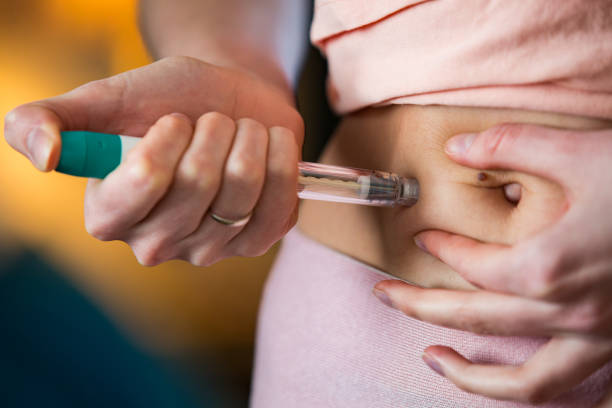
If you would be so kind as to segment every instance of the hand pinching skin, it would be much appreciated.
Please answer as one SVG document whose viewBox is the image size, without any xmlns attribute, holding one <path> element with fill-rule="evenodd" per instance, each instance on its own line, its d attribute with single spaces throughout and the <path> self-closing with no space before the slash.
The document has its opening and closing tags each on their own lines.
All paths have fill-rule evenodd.
<svg viewBox="0 0 612 408">
<path fill-rule="evenodd" d="M 556 182 L 564 189 L 566 197 L 565 211 L 553 225 L 512 246 L 485 243 L 460 235 L 434 230 L 420 232 L 414 239 L 419 247 L 450 266 L 459 274 L 482 290 L 470 291 L 418 288 L 399 281 L 384 281 L 376 284 L 375 293 L 389 304 L 412 317 L 438 325 L 484 334 L 505 335 L 548 336 L 552 338 L 521 366 L 501 366 L 472 363 L 449 347 L 434 344 L 424 351 L 424 361 L 462 389 L 495 398 L 537 403 L 549 400 L 578 384 L 612 359 L 612 220 L 609 215 L 612 204 L 612 130 L 563 130 L 531 125 L 507 124 L 492 128 L 480 134 L 457 135 L 447 143 L 447 154 L 460 164 L 478 169 L 511 169 L 533 174 Z M 520 204 L 520 191 L 508 191 L 508 195 Z M 611 392 L 601 406 L 612 406 Z"/>
</svg>

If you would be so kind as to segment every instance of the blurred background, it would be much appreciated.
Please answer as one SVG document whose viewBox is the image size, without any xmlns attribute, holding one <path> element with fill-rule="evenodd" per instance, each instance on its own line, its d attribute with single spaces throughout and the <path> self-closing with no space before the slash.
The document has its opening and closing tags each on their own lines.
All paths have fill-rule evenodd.
<svg viewBox="0 0 612 408">
<path fill-rule="evenodd" d="M 140 267 L 128 246 L 118 242 L 99 242 L 85 233 L 82 201 L 86 181 L 54 173 L 44 174 L 35 170 L 25 158 L 10 149 L 2 137 L 0 153 L 0 406 L 61 406 L 247 406 L 257 309 L 262 288 L 276 249 L 259 258 L 234 258 L 206 268 L 197 268 L 178 260 L 151 268 Z M 22 103 L 61 94 L 81 84 L 150 63 L 137 31 L 137 0 L 0 0 L 0 117 Z M 318 86 L 301 86 L 300 103 L 310 134 L 327 135 L 333 122 L 322 101 L 324 65 L 312 49 L 304 82 Z M 312 136 L 304 156 L 312 161 L 326 140 Z"/>
</svg>

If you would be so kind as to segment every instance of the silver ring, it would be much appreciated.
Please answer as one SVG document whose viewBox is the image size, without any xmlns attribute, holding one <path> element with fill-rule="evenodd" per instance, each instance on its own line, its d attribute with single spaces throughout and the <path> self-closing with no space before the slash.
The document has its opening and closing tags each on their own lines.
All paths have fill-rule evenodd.
<svg viewBox="0 0 612 408">
<path fill-rule="evenodd" d="M 212 219 L 223 225 L 231 227 L 240 227 L 246 225 L 249 221 L 251 217 L 251 213 L 248 214 L 244 217 L 237 220 L 235 220 L 223 217 L 220 216 L 211 212 L 210 215 Z"/>
</svg>

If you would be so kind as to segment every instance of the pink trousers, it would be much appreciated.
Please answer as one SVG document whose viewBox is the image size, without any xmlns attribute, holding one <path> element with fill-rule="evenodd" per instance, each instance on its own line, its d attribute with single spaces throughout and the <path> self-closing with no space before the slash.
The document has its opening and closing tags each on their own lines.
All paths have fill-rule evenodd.
<svg viewBox="0 0 612 408">
<path fill-rule="evenodd" d="M 286 237 L 267 283 L 259 315 L 254 378 L 251 399 L 251 408 L 349 407 L 353 408 L 458 407 L 520 407 L 528 405 L 493 400 L 464 392 L 431 370 L 421 359 L 422 352 L 429 345 L 440 344 L 450 346 L 474 362 L 521 364 L 547 340 L 538 338 L 482 336 L 456 330 L 439 327 L 410 318 L 381 304 L 371 293 L 372 287 L 386 277 L 379 271 L 309 239 L 294 228 Z M 608 364 L 582 383 L 544 407 L 590 407 L 603 396 L 612 374 L 612 365 Z"/>
</svg>

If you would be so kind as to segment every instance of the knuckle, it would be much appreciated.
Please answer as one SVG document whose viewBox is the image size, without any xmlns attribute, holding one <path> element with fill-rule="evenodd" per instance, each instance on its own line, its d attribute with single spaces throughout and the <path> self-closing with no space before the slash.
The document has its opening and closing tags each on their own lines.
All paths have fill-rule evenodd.
<svg viewBox="0 0 612 408">
<path fill-rule="evenodd" d="M 486 154 L 492 156 L 501 151 L 502 147 L 512 144 L 518 136 L 520 129 L 517 125 L 508 123 L 504 124 L 501 124 L 490 129 L 484 132 L 484 140 L 483 149 Z"/>
<path fill-rule="evenodd" d="M 298 176 L 298 166 L 296 165 L 297 157 L 292 152 L 284 151 L 277 151 L 269 157 L 267 167 L 268 177 L 280 182 L 289 182 L 293 183 L 297 182 Z"/>
<path fill-rule="evenodd" d="M 279 126 L 274 126 L 270 128 L 270 133 L 274 133 L 278 135 L 279 137 L 286 138 L 293 140 L 295 139 L 293 132 L 289 129 L 285 127 Z"/>
<path fill-rule="evenodd" d="M 266 133 L 267 131 L 265 127 L 259 122 L 253 119 L 249 118 L 242 118 L 237 120 L 237 124 L 239 128 L 243 129 L 248 132 L 253 133 Z"/>
<path fill-rule="evenodd" d="M 186 158 L 178 176 L 180 179 L 182 184 L 189 186 L 198 191 L 216 191 L 220 185 L 221 177 L 218 169 L 213 167 L 202 158 L 196 155 Z"/>
<path fill-rule="evenodd" d="M 304 126 L 304 121 L 300 113 L 294 109 L 290 108 L 282 111 L 282 117 L 284 120 L 280 124 L 285 130 L 289 131 L 291 136 L 300 146 L 303 142 L 305 125 Z"/>
<path fill-rule="evenodd" d="M 151 267 L 156 266 L 161 262 L 157 262 L 157 260 L 146 253 L 142 253 L 134 251 L 135 256 L 139 264 L 146 267 Z"/>
<path fill-rule="evenodd" d="M 137 191 L 146 194 L 151 194 L 162 188 L 169 183 L 170 174 L 162 169 L 156 162 L 153 154 L 147 151 L 145 151 L 136 156 L 131 157 L 128 163 L 127 173 L 125 179 L 127 184 L 132 191 Z"/>
<path fill-rule="evenodd" d="M 607 328 L 604 317 L 605 313 L 605 305 L 598 301 L 594 300 L 588 300 L 575 307 L 569 314 L 564 316 L 566 320 L 570 330 L 584 333 L 597 334 L 606 330 Z"/>
<path fill-rule="evenodd" d="M 250 242 L 251 243 L 246 243 L 236 248 L 235 255 L 243 257 L 258 257 L 264 255 L 273 244 L 266 244 Z"/>
<path fill-rule="evenodd" d="M 144 266 L 155 266 L 173 258 L 169 254 L 169 246 L 163 237 L 140 244 L 135 244 L 133 250 L 139 263 Z"/>
<path fill-rule="evenodd" d="M 188 117 L 182 114 L 178 113 L 174 113 L 172 114 L 166 115 L 159 119 L 157 123 L 158 126 L 163 127 L 165 131 L 173 132 L 173 136 L 180 137 L 186 133 L 191 131 L 191 123 Z"/>
<path fill-rule="evenodd" d="M 97 218 L 93 217 L 85 217 L 85 228 L 88 234 L 101 241 L 109 241 L 113 240 L 117 238 L 117 232 L 113 226 L 113 225 L 107 222 L 101 221 Z"/>
<path fill-rule="evenodd" d="M 188 259 L 191 264 L 195 266 L 202 267 L 207 267 L 213 265 L 217 261 L 218 257 L 212 251 L 208 250 L 201 250 L 203 251 L 198 251 L 190 255 Z"/>
<path fill-rule="evenodd" d="M 547 298 L 554 294 L 556 289 L 560 271 L 563 267 L 564 262 L 562 256 L 556 252 L 545 252 L 536 258 L 537 260 L 531 265 L 531 278 L 529 281 L 528 295 L 534 298 Z"/>
<path fill-rule="evenodd" d="M 230 182 L 242 185 L 247 188 L 257 185 L 262 181 L 263 175 L 261 169 L 261 167 L 257 161 L 245 154 L 239 154 L 228 161 L 226 169 L 226 176 Z"/>
<path fill-rule="evenodd" d="M 229 128 L 233 129 L 235 125 L 234 121 L 229 117 L 221 113 L 217 112 L 207 112 L 199 117 L 197 121 L 197 126 L 204 128 L 210 131 L 214 131 L 220 129 Z"/>
</svg>

